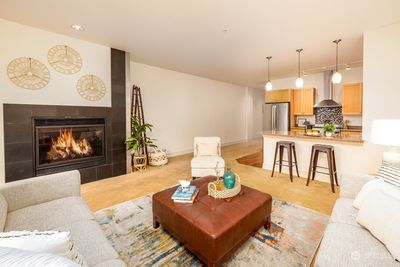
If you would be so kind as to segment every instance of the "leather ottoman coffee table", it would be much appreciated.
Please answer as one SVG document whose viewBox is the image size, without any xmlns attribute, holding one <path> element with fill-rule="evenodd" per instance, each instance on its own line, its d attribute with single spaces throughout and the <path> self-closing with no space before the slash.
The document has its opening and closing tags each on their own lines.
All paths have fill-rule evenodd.
<svg viewBox="0 0 400 267">
<path fill-rule="evenodd" d="M 209 266 L 218 266 L 231 255 L 254 233 L 262 226 L 269 227 L 272 202 L 272 197 L 268 194 L 259 191 L 242 185 L 242 190 L 240 194 L 229 200 L 215 199 L 208 195 L 207 184 L 211 181 L 215 181 L 216 177 L 204 177 L 191 182 L 197 186 L 200 190 L 194 204 L 174 203 L 171 197 L 177 187 L 174 187 L 154 194 L 152 203 L 153 213 L 153 225 L 155 229 L 161 224 L 172 236 L 180 242 L 201 260 Z"/>
</svg>

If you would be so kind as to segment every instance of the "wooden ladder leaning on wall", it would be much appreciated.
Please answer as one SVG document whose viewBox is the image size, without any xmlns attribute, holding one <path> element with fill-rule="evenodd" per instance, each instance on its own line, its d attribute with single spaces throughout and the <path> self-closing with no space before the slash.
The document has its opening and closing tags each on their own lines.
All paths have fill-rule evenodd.
<svg viewBox="0 0 400 267">
<path fill-rule="evenodd" d="M 133 85 L 132 91 L 131 106 L 131 117 L 136 116 L 139 120 L 142 125 L 145 123 L 144 119 L 144 115 L 142 102 L 141 91 L 140 87 Z M 144 154 L 146 158 L 146 166 L 148 162 L 148 154 L 147 147 L 148 146 L 144 145 L 142 147 Z M 134 159 L 134 155 L 132 155 L 131 158 L 131 163 L 133 167 Z M 146 133 L 144 133 L 142 138 L 146 139 Z"/>
</svg>

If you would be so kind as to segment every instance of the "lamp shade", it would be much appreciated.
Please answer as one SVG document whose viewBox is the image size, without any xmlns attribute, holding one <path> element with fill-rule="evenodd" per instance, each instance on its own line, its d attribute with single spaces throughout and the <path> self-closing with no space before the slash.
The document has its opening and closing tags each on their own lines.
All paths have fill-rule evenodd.
<svg viewBox="0 0 400 267">
<path fill-rule="evenodd" d="M 400 147 L 400 120 L 396 119 L 380 119 L 378 120 L 374 120 L 372 123 L 370 138 L 370 142 L 376 144 L 390 146 L 395 146 Z"/>
</svg>

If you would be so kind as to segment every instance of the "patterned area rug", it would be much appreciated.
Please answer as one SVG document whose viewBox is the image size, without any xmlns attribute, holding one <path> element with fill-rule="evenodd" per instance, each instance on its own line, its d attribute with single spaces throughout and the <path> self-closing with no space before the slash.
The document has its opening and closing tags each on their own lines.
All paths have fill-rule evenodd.
<svg viewBox="0 0 400 267">
<path fill-rule="evenodd" d="M 230 259 L 225 262 L 223 266 L 309 266 L 319 244 L 328 221 L 329 217 L 316 212 L 288 202 L 274 200 L 272 210 L 272 224 L 269 230 L 262 228 L 243 245 Z M 99 211 L 95 213 L 96 219 L 109 240 L 128 266 L 204 266 L 201 262 L 166 232 L 162 228 L 152 229 L 152 210 L 151 195 L 140 198 L 122 203 Z"/>
</svg>

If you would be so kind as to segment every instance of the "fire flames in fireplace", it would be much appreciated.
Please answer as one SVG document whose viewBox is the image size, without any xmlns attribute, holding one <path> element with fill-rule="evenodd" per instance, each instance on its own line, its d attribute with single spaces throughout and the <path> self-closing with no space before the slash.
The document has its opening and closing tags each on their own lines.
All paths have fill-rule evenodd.
<svg viewBox="0 0 400 267">
<path fill-rule="evenodd" d="M 52 160 L 50 161 L 65 159 L 72 159 L 85 157 L 92 156 L 93 152 L 92 146 L 86 138 L 74 138 L 72 129 L 63 129 L 65 130 L 60 130 L 60 134 L 56 139 L 52 139 L 51 149 L 47 153 L 47 160 Z"/>
</svg>

